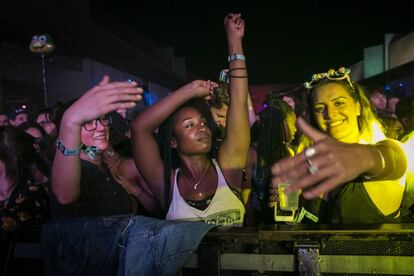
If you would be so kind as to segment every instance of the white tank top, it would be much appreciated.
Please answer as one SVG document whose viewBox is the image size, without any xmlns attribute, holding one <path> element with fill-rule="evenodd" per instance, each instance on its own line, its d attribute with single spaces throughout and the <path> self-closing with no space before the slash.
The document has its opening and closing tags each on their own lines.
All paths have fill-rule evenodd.
<svg viewBox="0 0 414 276">
<path fill-rule="evenodd" d="M 165 220 L 203 221 L 207 223 L 224 226 L 224 225 L 233 226 L 243 226 L 245 211 L 244 205 L 228 186 L 220 168 L 215 159 L 212 160 L 216 170 L 218 178 L 218 182 L 217 189 L 208 207 L 204 210 L 200 210 L 189 205 L 182 197 L 179 191 L 177 183 L 177 179 L 179 168 L 175 171 L 173 190 L 173 197 Z"/>
</svg>

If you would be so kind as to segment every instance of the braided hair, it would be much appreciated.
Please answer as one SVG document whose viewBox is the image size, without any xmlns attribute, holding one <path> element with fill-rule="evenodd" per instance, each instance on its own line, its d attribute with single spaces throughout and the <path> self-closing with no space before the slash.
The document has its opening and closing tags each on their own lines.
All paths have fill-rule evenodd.
<svg viewBox="0 0 414 276">
<path fill-rule="evenodd" d="M 157 137 L 157 141 L 162 159 L 164 164 L 164 187 L 165 195 L 164 193 L 165 202 L 169 203 L 170 191 L 171 182 L 170 184 L 171 171 L 176 169 L 180 166 L 181 162 L 176 150 L 170 146 L 171 139 L 174 137 L 174 125 L 176 121 L 176 114 L 183 108 L 189 107 L 198 110 L 206 120 L 206 126 L 212 131 L 212 147 L 209 153 L 209 158 L 215 158 L 217 151 L 216 140 L 218 129 L 210 111 L 209 105 L 203 99 L 192 99 L 181 106 L 166 119 L 159 127 Z"/>
<path fill-rule="evenodd" d="M 260 114 L 259 118 L 258 127 L 260 130 L 257 135 L 257 171 L 256 175 L 259 180 L 268 183 L 270 179 L 271 172 L 270 171 L 271 165 L 281 159 L 289 156 L 289 152 L 286 145 L 288 137 L 285 127 L 285 120 L 289 114 L 293 114 L 294 112 L 290 106 L 282 100 L 278 98 L 274 98 L 268 102 L 268 107 Z"/>
</svg>

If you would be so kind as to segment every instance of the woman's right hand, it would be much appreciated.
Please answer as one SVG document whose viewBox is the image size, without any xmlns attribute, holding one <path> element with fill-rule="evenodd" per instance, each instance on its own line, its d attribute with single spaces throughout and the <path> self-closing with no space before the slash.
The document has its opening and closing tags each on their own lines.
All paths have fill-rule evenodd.
<svg viewBox="0 0 414 276">
<path fill-rule="evenodd" d="M 368 170 L 376 157 L 375 152 L 371 153 L 370 146 L 355 143 L 351 144 L 340 142 L 329 136 L 313 128 L 306 123 L 304 119 L 299 117 L 297 120 L 297 125 L 299 130 L 314 141 L 314 144 L 307 148 L 310 150 L 307 157 L 305 151 L 292 157 L 285 158 L 272 166 L 272 171 L 273 177 L 271 187 L 276 189 L 278 183 L 287 182 L 291 184 L 286 192 L 302 189 L 302 196 L 306 199 L 312 199 L 330 191 L 343 184 L 355 179 L 360 175 Z"/>
<path fill-rule="evenodd" d="M 72 124 L 75 124 L 80 126 L 89 121 L 93 120 L 118 109 L 126 108 L 126 109 L 134 107 L 137 101 L 141 100 L 143 91 L 140 87 L 139 89 L 136 82 L 109 82 L 109 77 L 105 75 L 99 84 L 89 90 L 73 104 L 69 108 L 65 113 L 65 117 L 69 119 Z"/>
</svg>

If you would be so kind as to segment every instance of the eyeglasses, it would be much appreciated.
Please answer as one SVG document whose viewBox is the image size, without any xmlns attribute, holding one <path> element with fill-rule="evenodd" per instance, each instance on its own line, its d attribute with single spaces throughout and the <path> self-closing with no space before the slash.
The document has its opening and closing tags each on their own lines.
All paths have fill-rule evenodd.
<svg viewBox="0 0 414 276">
<path fill-rule="evenodd" d="M 88 131 L 92 131 L 96 129 L 98 124 L 98 120 L 103 126 L 109 126 L 111 123 L 112 122 L 111 117 L 105 117 L 97 119 L 96 119 L 86 123 L 82 126 Z"/>
<path fill-rule="evenodd" d="M 52 124 L 52 122 L 50 121 L 39 121 L 38 124 L 39 124 L 43 127 L 47 126 L 48 125 Z"/>
</svg>

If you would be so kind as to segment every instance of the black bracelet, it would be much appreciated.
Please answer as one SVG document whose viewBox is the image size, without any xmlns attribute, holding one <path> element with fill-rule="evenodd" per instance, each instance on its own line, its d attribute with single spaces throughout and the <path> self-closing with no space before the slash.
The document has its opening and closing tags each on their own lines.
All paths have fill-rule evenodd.
<svg viewBox="0 0 414 276">
<path fill-rule="evenodd" d="M 236 68 L 233 68 L 228 71 L 228 73 L 233 72 L 231 71 L 242 70 L 247 70 L 247 68 L 246 67 L 242 68 L 244 67 L 240 67 Z"/>
</svg>

